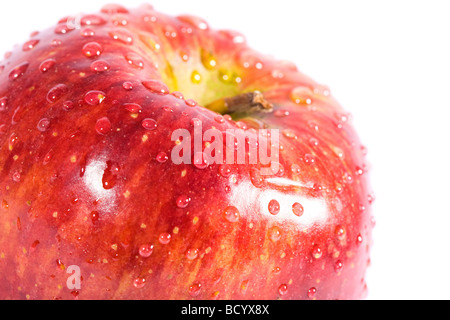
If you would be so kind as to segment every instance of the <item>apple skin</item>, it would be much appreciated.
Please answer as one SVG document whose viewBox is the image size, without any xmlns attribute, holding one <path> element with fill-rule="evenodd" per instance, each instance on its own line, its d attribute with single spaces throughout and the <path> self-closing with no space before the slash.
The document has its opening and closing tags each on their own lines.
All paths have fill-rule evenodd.
<svg viewBox="0 0 450 320">
<path fill-rule="evenodd" d="M 81 16 L 81 28 L 70 28 L 70 19 L 63 19 L 54 27 L 31 35 L 30 41 L 8 53 L 0 64 L 0 220 L 0 299 L 360 299 L 366 296 L 365 274 L 369 261 L 373 220 L 370 207 L 373 199 L 368 179 L 365 151 L 345 112 L 324 87 L 304 75 L 292 64 L 261 55 L 247 46 L 243 37 L 237 32 L 212 30 L 203 20 L 192 16 L 172 17 L 156 12 L 148 4 L 132 10 L 110 4 L 97 14 Z M 274 176 L 258 180 L 252 165 L 209 165 L 202 170 L 191 164 L 174 165 L 169 157 L 175 143 L 169 137 L 178 128 L 193 129 L 192 118 L 201 119 L 203 129 L 275 128 L 280 130 L 280 163 L 283 169 Z M 235 121 L 225 115 L 225 122 L 214 112 L 203 107 L 213 100 L 255 90 L 261 91 L 274 108 L 273 112 L 252 114 Z M 69 265 L 81 270 L 81 288 L 68 287 Z M 279 214 L 269 213 L 269 202 L 278 200 Z"/>
</svg>

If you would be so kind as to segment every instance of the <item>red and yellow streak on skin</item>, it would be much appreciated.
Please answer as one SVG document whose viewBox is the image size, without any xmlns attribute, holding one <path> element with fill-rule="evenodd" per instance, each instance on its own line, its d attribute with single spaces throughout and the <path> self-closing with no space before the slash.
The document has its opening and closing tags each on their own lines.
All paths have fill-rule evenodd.
<svg viewBox="0 0 450 320">
<path fill-rule="evenodd" d="M 262 56 L 247 46 L 242 36 L 234 32 L 213 30 L 201 19 L 189 16 L 171 17 L 155 11 L 148 5 L 130 11 L 120 6 L 107 6 L 99 14 L 82 16 L 80 29 L 67 29 L 67 19 L 62 19 L 56 27 L 32 35 L 33 42 L 14 49 L 0 64 L 0 212 L 0 299 L 360 299 L 367 293 L 364 278 L 369 259 L 372 224 L 369 187 L 363 148 L 346 114 L 325 88 L 299 72 L 294 65 Z M 280 173 L 259 179 L 251 165 L 210 165 L 203 170 L 189 164 L 174 165 L 169 158 L 175 143 L 169 139 L 173 130 L 184 128 L 193 131 L 192 118 L 201 119 L 203 129 L 280 129 Z M 261 91 L 274 110 L 267 113 L 235 114 L 218 122 L 216 113 L 203 107 L 217 100 L 256 90 Z M 81 289 L 68 289 L 66 282 L 70 275 L 66 271 L 71 264 L 81 269 Z M 280 208 L 277 214 L 270 213 L 269 206 L 276 199 Z M 150 255 L 139 253 L 142 245 L 153 246 Z M 177 205 L 179 197 L 190 198 L 185 207 Z M 143 125 L 146 118 L 155 120 L 156 128 Z M 167 161 L 160 157 L 162 151 L 169 157 Z"/>
</svg>

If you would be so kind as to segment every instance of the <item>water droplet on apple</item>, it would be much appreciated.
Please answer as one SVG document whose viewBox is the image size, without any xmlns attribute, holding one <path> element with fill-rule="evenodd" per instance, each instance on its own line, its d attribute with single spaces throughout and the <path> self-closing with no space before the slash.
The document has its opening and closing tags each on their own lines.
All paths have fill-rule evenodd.
<svg viewBox="0 0 450 320">
<path fill-rule="evenodd" d="M 250 172 L 250 178 L 252 183 L 255 187 L 260 188 L 263 186 L 265 180 L 263 174 L 262 176 L 258 168 L 252 168 Z"/>
<path fill-rule="evenodd" d="M 88 38 L 86 37 L 91 37 L 95 36 L 95 31 L 93 29 L 89 28 L 85 28 L 80 32 L 81 36 Z"/>
<path fill-rule="evenodd" d="M 179 19 L 179 20 L 188 24 L 196 29 L 201 30 L 208 30 L 209 28 L 209 26 L 207 22 L 203 19 L 196 16 L 190 15 L 184 15 L 176 17 Z"/>
<path fill-rule="evenodd" d="M 200 170 L 206 169 L 209 165 L 207 156 L 202 152 L 198 152 L 194 154 L 193 161 L 193 165 L 198 169 L 202 169 Z"/>
<path fill-rule="evenodd" d="M 23 51 L 29 51 L 33 49 L 39 42 L 39 40 L 37 39 L 32 39 L 34 40 L 30 40 L 24 43 L 23 48 L 22 46 Z"/>
<path fill-rule="evenodd" d="M 133 83 L 129 81 L 125 81 L 122 85 L 122 86 L 125 90 L 130 91 L 133 89 Z"/>
<path fill-rule="evenodd" d="M 142 120 L 141 124 L 144 129 L 149 130 L 151 131 L 156 129 L 158 125 L 157 126 L 157 122 L 154 119 L 148 118 Z"/>
<path fill-rule="evenodd" d="M 356 238 L 356 243 L 357 245 L 361 245 L 363 241 L 362 235 L 360 234 L 358 234 Z"/>
<path fill-rule="evenodd" d="M 190 107 L 194 107 L 197 106 L 197 102 L 195 100 L 191 99 L 186 99 L 185 102 L 186 105 Z"/>
<path fill-rule="evenodd" d="M 89 42 L 83 46 L 82 51 L 85 56 L 90 58 L 92 57 L 96 57 L 100 56 L 103 51 L 103 49 L 101 45 L 99 43 L 95 42 Z"/>
<path fill-rule="evenodd" d="M 305 154 L 304 158 L 303 159 L 306 164 L 313 165 L 316 163 L 316 160 L 314 156 L 310 154 Z"/>
<path fill-rule="evenodd" d="M 239 220 L 240 214 L 237 208 L 233 206 L 230 206 L 225 209 L 223 214 L 224 214 L 225 219 L 229 221 L 230 222 L 236 222 Z"/>
<path fill-rule="evenodd" d="M 107 22 L 104 18 L 99 15 L 91 14 L 83 16 L 80 20 L 80 24 L 83 26 L 88 25 L 94 25 L 96 26 L 106 24 Z"/>
<path fill-rule="evenodd" d="M 46 72 L 54 66 L 56 62 L 55 60 L 50 58 L 51 59 L 47 59 L 42 62 L 39 67 L 40 72 L 44 73 Z"/>
<path fill-rule="evenodd" d="M 268 207 L 269 212 L 273 215 L 277 215 L 280 211 L 280 205 L 278 201 L 273 199 L 269 202 Z"/>
<path fill-rule="evenodd" d="M 219 167 L 219 172 L 221 176 L 225 177 L 229 177 L 231 175 L 232 171 L 232 166 L 228 164 L 221 164 Z"/>
<path fill-rule="evenodd" d="M 47 118 L 43 118 L 38 122 L 37 127 L 37 128 L 40 132 L 44 132 L 48 130 L 50 126 L 50 120 Z"/>
<path fill-rule="evenodd" d="M 317 291 L 315 287 L 313 287 L 309 289 L 307 293 L 308 298 L 312 298 L 311 299 L 315 297 L 316 293 L 316 291 Z"/>
<path fill-rule="evenodd" d="M 117 40 L 125 44 L 132 44 L 133 42 L 133 37 L 131 33 L 128 30 L 124 29 L 116 29 L 109 32 L 109 36 L 115 40 Z"/>
<path fill-rule="evenodd" d="M 335 272 L 338 273 L 342 271 L 343 267 L 343 263 L 339 260 L 338 259 L 335 263 L 334 268 Z"/>
<path fill-rule="evenodd" d="M 190 260 L 193 260 L 197 258 L 199 251 L 198 249 L 188 249 L 186 252 L 186 258 Z"/>
<path fill-rule="evenodd" d="M 135 114 L 139 113 L 143 110 L 142 109 L 141 105 L 134 103 L 126 103 L 122 105 L 128 112 Z"/>
<path fill-rule="evenodd" d="M 335 230 L 335 234 L 338 240 L 342 240 L 345 239 L 346 232 L 345 231 L 344 227 L 340 225 L 339 225 L 337 226 L 336 226 Z"/>
<path fill-rule="evenodd" d="M 6 111 L 7 109 L 7 103 L 8 99 L 7 97 L 4 97 L 0 98 L 0 112 Z"/>
<path fill-rule="evenodd" d="M 58 47 L 62 45 L 62 41 L 59 39 L 53 39 L 50 44 L 53 47 Z"/>
<path fill-rule="evenodd" d="M 190 196 L 182 195 L 178 197 L 176 201 L 176 204 L 178 208 L 186 208 L 190 202 L 191 200 Z"/>
<path fill-rule="evenodd" d="M 169 90 L 167 86 L 163 83 L 159 81 L 155 80 L 149 80 L 147 81 L 143 81 L 142 83 L 146 89 L 147 88 L 150 91 L 157 94 L 163 95 L 167 95 L 169 92 Z"/>
<path fill-rule="evenodd" d="M 73 109 L 74 108 L 74 104 L 73 102 L 68 100 L 69 101 L 65 101 L 62 106 L 62 108 L 64 111 L 68 111 Z"/>
<path fill-rule="evenodd" d="M 144 287 L 146 283 L 146 279 L 143 277 L 140 277 L 136 278 L 133 282 L 134 287 L 138 288 L 142 288 Z"/>
<path fill-rule="evenodd" d="M 321 248 L 317 245 L 314 245 L 312 249 L 312 256 L 316 259 L 318 259 L 322 257 L 322 252 Z"/>
<path fill-rule="evenodd" d="M 165 152 L 161 152 L 157 154 L 156 159 L 159 163 L 163 163 L 167 161 L 168 159 L 168 157 L 166 153 Z"/>
<path fill-rule="evenodd" d="M 99 212 L 95 211 L 92 211 L 90 214 L 92 223 L 95 224 L 99 219 Z"/>
<path fill-rule="evenodd" d="M 125 58 L 128 63 L 132 66 L 139 69 L 143 69 L 144 67 L 144 61 L 141 56 L 133 52 L 128 52 L 130 53 L 125 54 Z"/>
<path fill-rule="evenodd" d="M 84 98 L 84 101 L 88 104 L 93 106 L 101 104 L 106 97 L 105 93 L 101 91 L 93 90 L 88 92 L 87 92 Z"/>
<path fill-rule="evenodd" d="M 269 231 L 269 237 L 271 241 L 276 242 L 281 238 L 281 232 L 280 228 L 275 226 L 276 227 L 272 227 Z"/>
<path fill-rule="evenodd" d="M 8 76 L 10 80 L 14 80 L 22 76 L 26 71 L 29 65 L 29 63 L 27 62 L 23 62 L 15 67 L 11 70 Z"/>
<path fill-rule="evenodd" d="M 104 72 L 109 70 L 110 66 L 106 61 L 102 60 L 96 60 L 98 61 L 94 61 L 90 66 L 91 71 L 98 73 Z"/>
<path fill-rule="evenodd" d="M 171 239 L 171 235 L 168 233 L 162 233 L 160 234 L 158 239 L 161 244 L 167 244 L 169 243 Z"/>
<path fill-rule="evenodd" d="M 297 202 L 293 204 L 292 209 L 293 213 L 297 216 L 299 217 L 303 215 L 304 209 L 302 205 L 299 203 Z"/>
<path fill-rule="evenodd" d="M 279 117 L 285 117 L 289 115 L 290 114 L 289 111 L 283 110 L 277 110 L 275 111 L 274 112 L 274 116 Z"/>
<path fill-rule="evenodd" d="M 312 97 L 313 93 L 310 88 L 304 87 L 296 87 L 291 91 L 291 95 L 290 96 L 292 101 L 297 104 L 302 105 L 308 105 L 312 104 Z"/>
<path fill-rule="evenodd" d="M 47 94 L 47 101 L 51 103 L 53 103 L 60 99 L 63 96 L 68 92 L 68 88 L 66 85 L 62 84 L 58 84 L 51 89 L 49 91 Z"/>
<path fill-rule="evenodd" d="M 246 293 L 248 289 L 249 280 L 245 280 L 243 281 L 242 281 L 239 288 L 241 293 L 242 294 L 246 294 Z"/>
<path fill-rule="evenodd" d="M 225 120 L 223 116 L 221 115 L 219 115 L 215 117 L 214 120 L 218 123 L 223 124 L 221 123 L 225 123 Z"/>
<path fill-rule="evenodd" d="M 282 132 L 283 136 L 284 136 L 289 139 L 295 139 L 296 137 L 296 135 L 294 131 L 289 129 L 284 129 Z"/>
<path fill-rule="evenodd" d="M 12 176 L 12 180 L 17 183 L 18 182 L 20 182 L 21 178 L 21 173 L 19 171 L 15 171 Z"/>
<path fill-rule="evenodd" d="M 102 117 L 96 121 L 95 128 L 96 132 L 101 135 L 106 135 L 111 132 L 111 124 L 110 120 L 106 117 Z"/>
<path fill-rule="evenodd" d="M 64 24 L 60 24 L 55 27 L 54 32 L 56 34 L 66 34 L 74 30 L 72 26 L 70 26 L 66 23 L 62 23 Z"/>
<path fill-rule="evenodd" d="M 155 246 L 148 244 L 144 244 L 139 247 L 139 255 L 142 257 L 146 258 L 150 256 L 153 252 L 153 247 Z"/>
<path fill-rule="evenodd" d="M 189 295 L 192 297 L 196 297 L 200 294 L 202 286 L 200 283 L 193 283 L 189 288 Z"/>
<path fill-rule="evenodd" d="M 281 284 L 278 289 L 278 294 L 279 292 L 280 296 L 282 296 L 286 294 L 287 294 L 288 290 L 288 286 L 285 284 Z"/>
</svg>

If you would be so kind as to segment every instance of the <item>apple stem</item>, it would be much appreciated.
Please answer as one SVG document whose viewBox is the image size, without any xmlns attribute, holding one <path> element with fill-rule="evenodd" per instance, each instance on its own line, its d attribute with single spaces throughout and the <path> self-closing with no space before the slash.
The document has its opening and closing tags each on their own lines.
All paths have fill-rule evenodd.
<svg viewBox="0 0 450 320">
<path fill-rule="evenodd" d="M 257 91 L 250 92 L 241 94 L 231 97 L 227 97 L 216 100 L 206 106 L 210 110 L 214 111 L 221 114 L 246 113 L 258 113 L 260 112 L 265 113 L 273 111 L 273 105 L 266 100 L 261 92 Z"/>
</svg>

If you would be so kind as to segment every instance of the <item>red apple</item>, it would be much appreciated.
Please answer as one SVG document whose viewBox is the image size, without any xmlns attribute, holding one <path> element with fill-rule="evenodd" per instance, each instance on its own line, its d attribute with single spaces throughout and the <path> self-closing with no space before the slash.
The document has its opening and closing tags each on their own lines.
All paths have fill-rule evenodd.
<svg viewBox="0 0 450 320">
<path fill-rule="evenodd" d="M 331 96 L 328 89 L 302 74 L 293 64 L 262 55 L 247 46 L 243 36 L 237 32 L 212 30 L 204 20 L 193 16 L 171 17 L 153 10 L 149 5 L 130 10 L 118 5 L 107 5 L 99 13 L 61 19 L 53 28 L 32 34 L 30 40 L 6 54 L 0 65 L 0 299 L 360 299 L 366 295 L 365 272 L 369 263 L 372 223 L 365 151 L 351 125 L 349 116 Z M 261 175 L 262 163 L 213 163 L 193 154 L 193 163 L 175 163 L 171 153 L 180 141 L 172 141 L 172 134 L 179 128 L 191 133 L 201 123 L 201 134 L 212 128 L 227 135 L 226 130 L 239 129 L 254 135 L 264 129 L 279 129 L 279 168 L 270 175 Z M 205 151 L 209 141 L 203 141 L 200 150 Z"/>
</svg>

